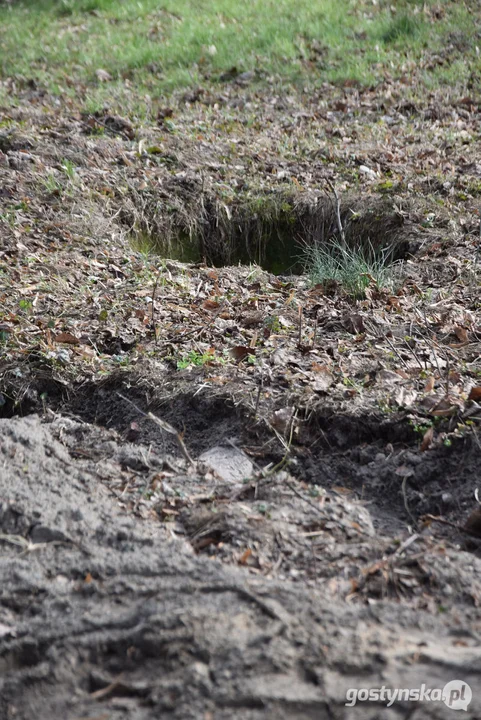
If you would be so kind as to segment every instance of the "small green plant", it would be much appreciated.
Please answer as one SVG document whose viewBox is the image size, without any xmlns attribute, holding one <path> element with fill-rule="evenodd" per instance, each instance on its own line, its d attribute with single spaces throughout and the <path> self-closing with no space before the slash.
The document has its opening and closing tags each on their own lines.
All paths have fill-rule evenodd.
<svg viewBox="0 0 481 720">
<path fill-rule="evenodd" d="M 275 334 L 279 334 L 282 329 L 279 319 L 278 315 L 274 315 L 267 317 L 264 321 L 264 326 L 268 329 L 270 333 Z"/>
<path fill-rule="evenodd" d="M 31 300 L 25 299 L 20 299 L 19 303 L 19 307 L 22 311 L 27 312 L 31 310 L 33 305 Z"/>
<path fill-rule="evenodd" d="M 76 169 L 72 162 L 68 160 L 64 160 L 61 166 L 63 171 L 67 177 L 70 182 L 75 182 L 77 177 Z"/>
<path fill-rule="evenodd" d="M 209 351 L 202 353 L 192 350 L 186 355 L 181 359 L 177 361 L 177 369 L 180 370 L 186 369 L 192 366 L 202 366 L 214 360 L 214 356 L 213 352 Z"/>
<path fill-rule="evenodd" d="M 53 172 L 49 172 L 47 176 L 41 182 L 45 190 L 49 194 L 59 194 L 62 190 L 62 185 L 57 179 Z"/>
<path fill-rule="evenodd" d="M 372 245 L 354 247 L 350 247 L 338 240 L 334 240 L 306 248 L 304 260 L 307 270 L 311 277 L 313 284 L 325 284 L 333 281 L 339 284 L 350 295 L 356 298 L 363 298 L 368 287 L 374 284 L 377 289 L 394 287 L 397 271 L 400 266 L 389 263 L 389 251 L 375 251 Z"/>
<path fill-rule="evenodd" d="M 413 420 L 408 421 L 414 432 L 424 438 L 425 433 L 432 427 L 433 427 L 434 423 L 429 421 L 421 422 L 417 422 Z"/>
</svg>

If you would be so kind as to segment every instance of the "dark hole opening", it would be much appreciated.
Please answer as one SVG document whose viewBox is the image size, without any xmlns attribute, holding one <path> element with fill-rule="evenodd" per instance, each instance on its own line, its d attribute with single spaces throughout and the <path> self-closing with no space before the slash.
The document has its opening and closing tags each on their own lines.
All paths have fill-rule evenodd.
<svg viewBox="0 0 481 720">
<path fill-rule="evenodd" d="M 338 248 L 344 246 L 368 258 L 377 257 L 387 264 L 403 258 L 412 250 L 411 231 L 404 216 L 383 199 L 358 199 L 353 202 L 346 201 L 339 207 L 328 197 L 317 198 L 315 202 L 298 202 L 268 195 L 230 209 L 217 202 L 203 202 L 203 216 L 188 227 L 169 218 L 170 222 L 162 223 L 162 216 L 156 215 L 155 220 L 138 222 L 131 235 L 132 244 L 137 249 L 158 254 L 163 257 L 190 263 L 205 262 L 216 267 L 254 263 L 273 274 L 301 274 L 308 270 L 313 248 L 320 247 Z"/>
</svg>

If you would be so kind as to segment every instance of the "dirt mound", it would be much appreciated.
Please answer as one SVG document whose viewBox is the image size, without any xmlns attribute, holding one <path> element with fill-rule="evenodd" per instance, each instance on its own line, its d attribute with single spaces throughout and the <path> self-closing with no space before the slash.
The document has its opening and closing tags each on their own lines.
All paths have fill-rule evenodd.
<svg viewBox="0 0 481 720">
<path fill-rule="evenodd" d="M 200 718 L 339 718 L 452 717 L 452 710 L 440 702 L 396 702 L 392 708 L 368 702 L 345 708 L 348 688 L 441 688 L 448 682 L 462 678 L 474 692 L 466 717 L 480 717 L 481 653 L 479 649 L 479 560 L 470 554 L 441 547 L 427 538 L 413 536 L 401 545 L 375 533 L 366 507 L 326 492 L 323 503 L 309 505 L 299 496 L 301 487 L 285 473 L 270 476 L 266 489 L 256 482 L 270 506 L 271 519 L 258 510 L 257 515 L 242 508 L 253 491 L 253 483 L 240 486 L 173 457 L 122 440 L 117 433 L 57 415 L 44 424 L 37 416 L 0 421 L 0 520 L 2 559 L 0 570 L 0 719 L 52 718 Z M 267 528 L 286 556 L 297 548 L 301 569 L 313 536 L 320 538 L 325 559 L 317 562 L 317 574 L 298 583 L 275 568 L 266 573 L 248 565 L 248 552 L 234 565 L 196 555 L 192 520 L 197 490 L 210 484 L 209 495 L 227 486 L 235 492 L 220 524 L 231 528 L 230 539 L 246 534 L 248 543 L 262 552 Z M 162 488 L 156 498 L 140 497 L 136 508 L 129 507 L 133 487 L 155 477 Z M 186 501 L 183 515 L 175 509 L 182 482 Z M 167 517 L 169 496 L 174 522 L 159 522 Z M 346 602 L 344 584 L 351 584 L 352 596 Z M 374 596 L 375 583 L 385 588 Z M 308 539 L 307 519 L 313 528 Z M 243 486 L 248 498 L 239 496 Z"/>
</svg>

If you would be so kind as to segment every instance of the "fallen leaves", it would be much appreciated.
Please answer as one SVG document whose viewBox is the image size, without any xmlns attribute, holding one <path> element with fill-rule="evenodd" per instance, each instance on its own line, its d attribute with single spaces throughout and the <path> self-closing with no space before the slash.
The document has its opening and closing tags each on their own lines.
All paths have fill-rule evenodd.
<svg viewBox="0 0 481 720">
<path fill-rule="evenodd" d="M 332 386 L 335 381 L 335 379 L 330 369 L 327 365 L 320 365 L 314 361 L 311 366 L 314 373 L 312 384 L 312 387 L 315 392 L 324 393 Z"/>
<path fill-rule="evenodd" d="M 53 339 L 56 343 L 60 343 L 76 345 L 80 343 L 79 339 L 71 333 L 67 332 L 61 332 L 54 336 Z"/>
</svg>

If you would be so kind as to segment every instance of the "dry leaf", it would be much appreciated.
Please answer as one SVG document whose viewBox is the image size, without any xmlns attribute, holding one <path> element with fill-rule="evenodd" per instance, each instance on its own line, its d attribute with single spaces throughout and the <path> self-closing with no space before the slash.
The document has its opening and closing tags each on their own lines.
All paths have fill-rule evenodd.
<svg viewBox="0 0 481 720">
<path fill-rule="evenodd" d="M 229 353 L 237 362 L 241 362 L 243 360 L 249 355 L 255 354 L 255 350 L 249 347 L 238 345 L 240 346 L 235 346 L 230 349 Z"/>
<path fill-rule="evenodd" d="M 209 310 L 215 310 L 219 308 L 220 307 L 220 303 L 219 302 L 208 299 L 206 300 L 205 300 L 202 306 L 204 309 Z"/>
<path fill-rule="evenodd" d="M 433 440 L 434 434 L 434 428 L 431 426 L 426 432 L 423 437 L 423 439 L 420 448 L 421 452 L 428 450 Z"/>
<path fill-rule="evenodd" d="M 468 343 L 468 334 L 466 330 L 466 329 L 461 326 L 456 326 L 454 329 L 456 336 L 460 342 L 461 343 Z"/>
<path fill-rule="evenodd" d="M 478 402 L 481 400 L 481 386 L 474 386 L 471 390 L 469 394 L 468 399 L 473 401 Z"/>
<path fill-rule="evenodd" d="M 245 565 L 252 554 L 252 550 L 248 547 L 243 553 L 238 562 L 241 565 Z"/>
<path fill-rule="evenodd" d="M 354 313 L 349 313 L 344 315 L 341 319 L 341 323 L 344 328 L 348 332 L 352 334 L 358 334 L 365 333 L 366 329 L 365 329 L 362 316 L 358 314 Z"/>
<path fill-rule="evenodd" d="M 410 389 L 403 386 L 396 389 L 393 393 L 393 398 L 396 404 L 400 407 L 409 408 L 413 406 L 418 398 L 418 394 L 415 389 L 412 388 Z"/>
<path fill-rule="evenodd" d="M 434 387 L 435 381 L 433 376 L 429 376 L 431 377 L 428 377 L 426 383 L 425 382 L 424 392 L 429 393 L 433 391 Z"/>
<path fill-rule="evenodd" d="M 327 366 L 323 365 L 324 366 L 317 366 L 316 373 L 312 383 L 312 387 L 315 392 L 326 392 L 329 387 L 334 383 L 334 377 Z"/>
<path fill-rule="evenodd" d="M 390 296 L 388 299 L 388 308 L 393 307 L 397 309 L 401 307 L 400 299 L 394 296 Z"/>
<path fill-rule="evenodd" d="M 80 340 L 72 334 L 68 332 L 61 332 L 54 337 L 54 341 L 58 343 L 73 344 L 79 344 Z"/>
</svg>

